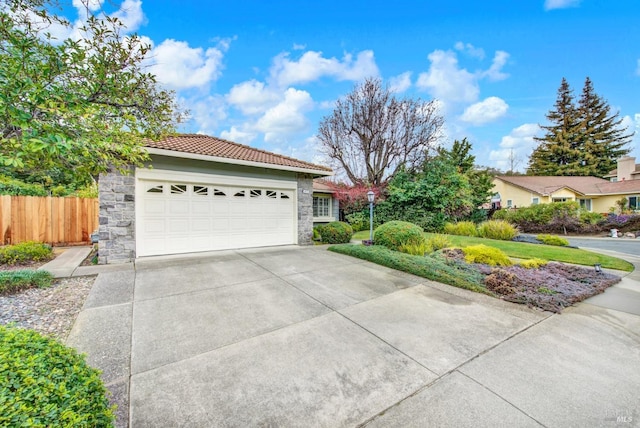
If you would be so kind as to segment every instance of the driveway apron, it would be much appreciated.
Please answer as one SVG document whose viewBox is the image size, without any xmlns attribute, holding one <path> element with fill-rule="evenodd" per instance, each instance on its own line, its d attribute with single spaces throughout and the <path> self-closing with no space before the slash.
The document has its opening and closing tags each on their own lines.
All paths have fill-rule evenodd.
<svg viewBox="0 0 640 428">
<path fill-rule="evenodd" d="M 288 426 L 295 427 L 396 426 L 605 426 L 620 417 L 639 422 L 640 348 L 640 316 L 582 303 L 557 316 L 430 281 L 329 251 L 322 247 L 294 246 L 220 252 L 178 257 L 157 257 L 136 261 L 135 271 L 100 273 L 67 342 L 87 354 L 89 363 L 103 370 L 103 377 L 118 406 L 117 426 L 149 427 Z"/>
</svg>

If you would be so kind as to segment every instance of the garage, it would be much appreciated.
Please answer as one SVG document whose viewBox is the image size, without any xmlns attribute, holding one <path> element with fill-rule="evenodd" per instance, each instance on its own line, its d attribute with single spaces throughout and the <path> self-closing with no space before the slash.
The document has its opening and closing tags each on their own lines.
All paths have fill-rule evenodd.
<svg viewBox="0 0 640 428">
<path fill-rule="evenodd" d="M 136 211 L 139 215 L 137 235 L 137 256 L 145 256 L 255 247 L 295 244 L 295 188 L 285 188 L 296 183 L 272 182 L 270 186 L 265 186 L 265 181 L 239 185 L 226 184 L 237 180 L 212 183 L 212 177 L 202 176 L 199 180 L 178 175 L 174 180 L 139 179 Z M 169 176 L 171 172 L 153 171 L 158 176 Z"/>
</svg>

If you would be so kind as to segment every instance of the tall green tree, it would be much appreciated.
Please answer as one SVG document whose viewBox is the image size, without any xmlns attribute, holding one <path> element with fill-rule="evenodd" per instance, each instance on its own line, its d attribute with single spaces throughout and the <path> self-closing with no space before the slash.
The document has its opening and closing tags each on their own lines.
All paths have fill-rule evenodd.
<svg viewBox="0 0 640 428">
<path fill-rule="evenodd" d="M 447 149 L 441 146 L 437 148 L 437 156 L 441 159 L 457 167 L 460 173 L 466 173 L 472 169 L 473 169 L 475 161 L 475 156 L 471 155 L 472 145 L 465 137 L 460 141 L 455 139 L 451 148 L 452 149 Z"/>
<path fill-rule="evenodd" d="M 79 175 L 94 175 L 112 166 L 120 168 L 130 164 L 140 164 L 147 157 L 143 144 L 145 138 L 158 138 L 174 130 L 182 115 L 174 102 L 174 94 L 160 88 L 152 74 L 145 73 L 143 61 L 151 49 L 136 35 L 127 35 L 124 26 L 117 18 L 86 7 L 87 18 L 83 27 L 64 40 L 56 40 L 49 32 L 52 26 L 72 29 L 69 22 L 52 12 L 52 0 L 4 0 L 0 12 L 0 165 L 21 170 L 47 170 L 59 168 L 70 170 Z"/>
<path fill-rule="evenodd" d="M 577 106 L 571 89 L 565 78 L 562 79 L 554 109 L 547 113 L 546 118 L 552 124 L 540 126 L 545 132 L 544 137 L 533 137 L 540 143 L 531 155 L 527 172 L 530 175 L 570 175 L 585 176 L 589 175 L 602 176 L 614 168 L 618 158 L 628 153 L 629 149 L 625 148 L 630 141 L 633 134 L 626 133 L 626 128 L 621 127 L 622 120 L 617 113 L 611 115 L 609 105 L 604 99 L 595 93 L 591 80 L 587 77 Z"/>
</svg>

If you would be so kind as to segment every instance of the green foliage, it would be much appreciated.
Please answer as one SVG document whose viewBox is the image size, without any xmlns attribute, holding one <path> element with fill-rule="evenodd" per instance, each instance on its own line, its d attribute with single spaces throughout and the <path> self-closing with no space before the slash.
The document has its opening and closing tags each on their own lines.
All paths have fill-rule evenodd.
<svg viewBox="0 0 640 428">
<path fill-rule="evenodd" d="M 114 414 L 106 396 L 106 390 L 100 378 L 100 372 L 88 366 L 83 356 L 52 339 L 44 337 L 33 331 L 10 327 L 0 326 L 0 426 L 74 427 L 78 426 L 93 427 L 106 427 L 114 425 Z"/>
<path fill-rule="evenodd" d="M 2 175 L 0 175 L 0 194 L 19 196 L 46 196 L 49 194 L 42 185 L 25 183 L 19 180 Z"/>
<path fill-rule="evenodd" d="M 518 265 L 526 269 L 535 269 L 545 265 L 549 262 L 545 260 L 538 258 L 531 258 L 533 259 L 524 260 L 518 263 Z"/>
<path fill-rule="evenodd" d="M 354 232 L 356 232 L 369 229 L 369 223 L 370 217 L 368 212 L 362 211 L 357 211 L 359 212 L 354 212 L 350 214 L 345 215 L 345 218 L 352 228 Z"/>
<path fill-rule="evenodd" d="M 399 251 L 403 253 L 419 256 L 423 256 L 427 253 L 431 253 L 432 249 L 427 242 L 423 240 L 423 241 L 419 242 L 411 241 L 410 242 L 401 244 Z"/>
<path fill-rule="evenodd" d="M 151 49 L 141 37 L 127 33 L 122 22 L 114 15 L 103 13 L 102 9 L 86 8 L 87 16 L 79 28 L 49 11 L 55 10 L 56 2 L 49 0 L 7 0 L 0 10 L 0 36 L 2 43 L 0 54 L 0 115 L 2 126 L 0 141 L 0 166 L 33 171 L 67 170 L 84 182 L 92 175 L 111 167 L 124 168 L 130 165 L 141 165 L 148 157 L 142 144 L 145 138 L 158 138 L 174 131 L 176 123 L 181 120 L 181 114 L 175 104 L 173 93 L 165 91 L 156 83 L 155 76 L 147 72 L 145 62 Z M 48 32 L 52 26 L 70 31 L 75 37 L 56 39 Z"/>
<path fill-rule="evenodd" d="M 7 264 L 12 265 L 35 261 L 44 261 L 52 258 L 52 248 L 48 244 L 44 244 L 32 241 L 28 241 L 17 244 L 0 247 L 0 264 Z"/>
<path fill-rule="evenodd" d="M 337 221 L 326 224 L 318 226 L 317 229 L 324 243 L 335 244 L 348 243 L 353 235 L 353 231 L 352 227 L 348 224 L 344 222 Z"/>
<path fill-rule="evenodd" d="M 437 156 L 442 160 L 456 167 L 460 173 L 465 174 L 473 169 L 475 160 L 475 156 L 471 155 L 472 145 L 465 137 L 462 141 L 454 140 L 453 144 L 450 150 L 448 150 L 441 146 L 437 148 Z"/>
<path fill-rule="evenodd" d="M 506 221 L 502 220 L 490 220 L 482 223 L 477 228 L 479 236 L 484 238 L 502 240 L 512 240 L 518 233 L 517 229 L 513 225 Z"/>
<path fill-rule="evenodd" d="M 475 263 L 486 264 L 492 266 L 509 266 L 513 264 L 512 262 L 505 253 L 498 249 L 481 244 L 466 247 L 462 249 L 465 255 L 465 260 L 469 263 Z"/>
<path fill-rule="evenodd" d="M 5 294 L 12 294 L 30 288 L 47 288 L 51 286 L 54 277 L 48 272 L 43 270 L 27 270 L 22 270 L 0 271 L 0 295 Z"/>
<path fill-rule="evenodd" d="M 608 103 L 594 91 L 592 83 L 587 76 L 578 106 L 575 105 L 573 93 L 566 79 L 562 79 L 554 109 L 547 113 L 546 118 L 552 124 L 540 127 L 547 132 L 542 138 L 534 137 L 540 144 L 532 153 L 527 174 L 532 175 L 596 176 L 602 177 L 615 168 L 617 159 L 631 151 L 626 146 L 631 140 L 633 133 L 626 134 L 627 128 L 621 127 L 623 121 L 617 113 L 611 115 Z"/>
<path fill-rule="evenodd" d="M 461 221 L 456 223 L 446 223 L 444 227 L 444 232 L 448 234 L 454 235 L 467 236 L 477 236 L 478 232 L 476 224 L 470 221 Z"/>
<path fill-rule="evenodd" d="M 535 237 L 544 244 L 546 245 L 563 246 L 568 246 L 569 242 L 565 239 L 561 237 L 554 235 L 544 234 L 540 234 Z"/>
<path fill-rule="evenodd" d="M 393 250 L 399 251 L 403 244 L 419 245 L 425 242 L 423 231 L 421 227 L 412 223 L 403 221 L 391 221 L 376 228 L 374 232 L 374 241 L 376 245 L 381 245 Z"/>
<path fill-rule="evenodd" d="M 579 221 L 583 224 L 595 225 L 599 223 L 601 221 L 605 219 L 605 218 L 602 214 L 595 212 L 584 211 L 580 211 L 579 214 Z"/>
<path fill-rule="evenodd" d="M 431 251 L 436 251 L 452 247 L 452 243 L 446 235 L 440 234 L 435 234 L 427 239 L 427 244 Z"/>
<path fill-rule="evenodd" d="M 321 241 L 321 237 L 320 233 L 318 229 L 319 226 L 317 226 L 313 228 L 313 235 L 312 237 L 313 241 Z"/>
<path fill-rule="evenodd" d="M 80 198 L 98 198 L 99 195 L 97 182 L 94 182 L 80 189 L 75 192 L 75 196 L 79 197 Z"/>
<path fill-rule="evenodd" d="M 490 294 L 484 287 L 482 275 L 475 271 L 468 270 L 466 265 L 447 261 L 437 253 L 426 257 L 407 254 L 389 249 L 378 245 L 373 246 L 351 245 L 336 245 L 328 248 L 332 251 L 370 261 L 388 267 L 439 282 L 481 293 Z"/>
</svg>

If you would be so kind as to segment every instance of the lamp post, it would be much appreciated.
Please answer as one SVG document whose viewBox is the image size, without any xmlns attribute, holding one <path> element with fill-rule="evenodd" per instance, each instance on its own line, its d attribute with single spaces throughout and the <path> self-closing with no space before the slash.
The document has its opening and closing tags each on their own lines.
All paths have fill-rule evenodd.
<svg viewBox="0 0 640 428">
<path fill-rule="evenodd" d="M 373 205 L 375 197 L 375 193 L 371 190 L 370 189 L 367 193 L 368 203 L 369 201 L 370 219 L 370 240 L 369 245 L 373 245 Z"/>
</svg>

